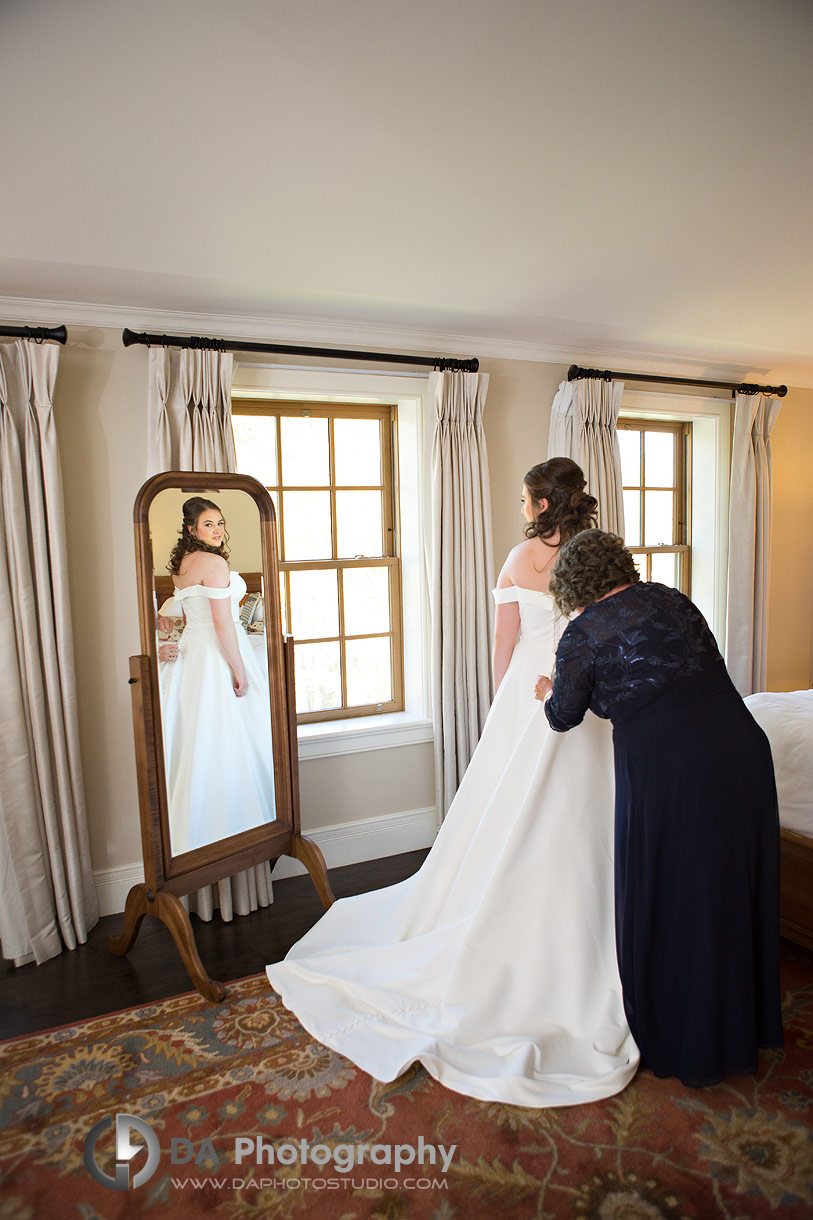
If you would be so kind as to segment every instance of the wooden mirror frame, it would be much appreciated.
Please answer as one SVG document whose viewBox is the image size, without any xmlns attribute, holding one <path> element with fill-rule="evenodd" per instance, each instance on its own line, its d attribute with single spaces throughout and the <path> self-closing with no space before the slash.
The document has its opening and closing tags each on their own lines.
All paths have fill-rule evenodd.
<svg viewBox="0 0 813 1220">
<path fill-rule="evenodd" d="M 275 510 L 269 493 L 257 480 L 240 474 L 171 471 L 152 476 L 141 488 L 134 504 L 134 520 L 141 654 L 130 658 L 130 677 L 145 882 L 132 887 L 127 896 L 122 935 L 108 937 L 107 948 L 119 956 L 131 949 L 146 913 L 158 918 L 170 929 L 196 989 L 210 1000 L 221 1001 L 227 988 L 208 977 L 198 954 L 190 917 L 180 897 L 268 860 L 272 864 L 282 855 L 289 855 L 303 862 L 326 910 L 334 901 L 323 856 L 317 844 L 300 833 L 297 734 L 294 683 L 293 638 L 282 634 Z M 275 788 L 276 820 L 174 857 L 171 850 L 158 669 L 158 654 L 154 598 L 154 564 L 148 512 L 157 494 L 168 489 L 182 489 L 192 494 L 228 490 L 243 491 L 252 497 L 259 511 Z"/>
</svg>

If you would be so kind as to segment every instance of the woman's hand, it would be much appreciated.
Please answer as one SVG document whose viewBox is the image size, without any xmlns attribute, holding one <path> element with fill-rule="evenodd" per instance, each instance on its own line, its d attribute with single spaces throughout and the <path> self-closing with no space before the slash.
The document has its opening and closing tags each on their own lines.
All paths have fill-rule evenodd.
<svg viewBox="0 0 813 1220">
<path fill-rule="evenodd" d="M 553 689 L 553 682 L 549 676 L 540 675 L 537 680 L 534 690 L 534 695 L 537 700 L 544 701 L 548 698 Z"/>
<path fill-rule="evenodd" d="M 156 628 L 159 633 L 167 635 L 171 634 L 177 624 L 174 618 L 162 615 L 157 615 L 156 620 Z"/>
<path fill-rule="evenodd" d="M 179 653 L 178 644 L 174 642 L 167 642 L 159 645 L 158 654 L 159 661 L 166 662 L 171 662 L 177 660 Z"/>
<path fill-rule="evenodd" d="M 247 676 L 244 669 L 238 674 L 233 672 L 232 676 L 234 695 L 239 698 L 246 695 L 249 688 Z"/>
</svg>

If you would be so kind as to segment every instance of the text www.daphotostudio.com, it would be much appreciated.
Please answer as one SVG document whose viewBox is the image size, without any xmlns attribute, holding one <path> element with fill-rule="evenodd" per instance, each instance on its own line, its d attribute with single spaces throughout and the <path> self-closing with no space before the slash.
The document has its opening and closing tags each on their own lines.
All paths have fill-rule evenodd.
<svg viewBox="0 0 813 1220">
<path fill-rule="evenodd" d="M 284 1189 L 392 1189 L 396 1188 L 437 1189 L 448 1185 L 445 1177 L 374 1178 L 345 1176 L 362 1167 L 387 1166 L 398 1172 L 409 1166 L 432 1167 L 434 1172 L 446 1174 L 457 1147 L 427 1143 L 421 1135 L 416 1144 L 348 1143 L 312 1143 L 308 1139 L 272 1141 L 259 1136 L 235 1136 L 231 1159 L 216 1150 L 212 1139 L 204 1138 L 197 1145 L 187 1138 L 171 1138 L 170 1143 L 170 1166 L 194 1164 L 217 1172 L 226 1162 L 238 1167 L 291 1166 L 312 1164 L 322 1171 L 329 1164 L 336 1177 L 283 1176 L 266 1178 L 242 1177 L 171 1178 L 172 1185 L 179 1189 L 227 1188 Z M 96 1182 L 114 1190 L 134 1189 L 144 1184 L 154 1175 L 160 1160 L 160 1146 L 156 1133 L 144 1120 L 129 1114 L 117 1114 L 115 1118 L 115 1171 L 108 1174 L 97 1161 L 97 1145 L 101 1136 L 114 1126 L 113 1117 L 107 1117 L 96 1124 L 86 1137 L 84 1149 L 85 1166 Z M 145 1164 L 131 1175 L 131 1164 L 142 1150 L 148 1152 Z M 146 1141 L 136 1143 L 130 1140 L 132 1130 Z"/>
</svg>

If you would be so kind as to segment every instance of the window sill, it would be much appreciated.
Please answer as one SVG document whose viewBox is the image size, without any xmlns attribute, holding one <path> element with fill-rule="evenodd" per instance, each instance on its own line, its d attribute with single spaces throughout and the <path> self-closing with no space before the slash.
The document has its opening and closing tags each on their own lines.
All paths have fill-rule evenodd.
<svg viewBox="0 0 813 1220">
<path fill-rule="evenodd" d="M 298 756 L 303 760 L 410 745 L 433 741 L 432 720 L 405 712 L 362 717 L 298 725 Z"/>
</svg>

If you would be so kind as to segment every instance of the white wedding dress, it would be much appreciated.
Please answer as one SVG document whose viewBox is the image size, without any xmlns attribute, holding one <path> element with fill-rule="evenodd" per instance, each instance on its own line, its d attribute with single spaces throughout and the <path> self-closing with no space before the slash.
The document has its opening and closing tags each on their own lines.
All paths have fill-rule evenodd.
<svg viewBox="0 0 813 1220">
<path fill-rule="evenodd" d="M 246 583 L 238 573 L 230 573 L 230 586 L 220 589 L 196 585 L 174 590 L 175 613 L 185 613 L 186 625 L 180 639 L 178 660 L 159 664 L 160 689 L 172 851 L 174 856 L 271 821 L 276 817 L 269 693 L 267 668 L 251 644 L 239 618 L 239 604 L 246 592 Z M 210 602 L 229 597 L 239 646 L 248 679 L 248 693 L 237 699 L 233 689 L 231 671 L 217 640 Z"/>
<path fill-rule="evenodd" d="M 417 873 L 400 884 L 337 901 L 281 962 L 266 968 L 271 985 L 311 1034 L 381 1081 L 392 1081 L 416 1060 L 448 1088 L 482 1099 L 533 1107 L 561 1106 L 598 1100 L 620 1091 L 634 1075 L 639 1056 L 625 1019 L 615 948 L 613 851 L 614 783 L 611 725 L 588 712 L 584 724 L 566 734 L 553 733 L 532 691 L 538 674 L 551 672 L 557 639 L 565 625 L 548 594 L 515 587 L 495 590 L 497 602 L 518 601 L 522 628 L 509 667 L 493 703 L 476 750 L 431 851 Z"/>
</svg>

